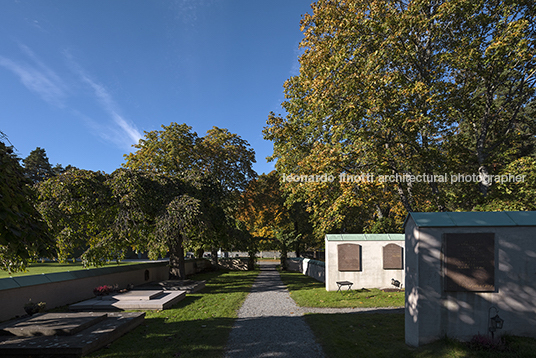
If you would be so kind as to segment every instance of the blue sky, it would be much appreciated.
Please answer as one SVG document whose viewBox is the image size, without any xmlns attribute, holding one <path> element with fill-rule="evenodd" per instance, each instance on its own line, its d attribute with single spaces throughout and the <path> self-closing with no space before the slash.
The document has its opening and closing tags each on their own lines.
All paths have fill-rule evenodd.
<svg viewBox="0 0 536 358">
<path fill-rule="evenodd" d="M 269 112 L 282 113 L 283 82 L 299 71 L 300 18 L 303 14 L 311 11 L 309 0 L 211 0 L 144 1 L 138 0 L 27 1 L 23 0 L 3 0 L 0 15 L 0 128 L 15 147 L 19 157 L 24 158 L 36 147 L 44 148 L 52 165 L 58 163 L 86 169 L 112 172 L 124 162 L 123 155 L 133 150 L 131 146 L 147 131 L 156 130 L 173 122 L 189 124 L 201 137 L 213 126 L 225 128 L 247 140 L 256 153 L 257 162 L 253 168 L 260 174 L 272 170 L 274 163 L 266 163 L 265 158 L 272 153 L 272 144 L 261 137 Z"/>
</svg>

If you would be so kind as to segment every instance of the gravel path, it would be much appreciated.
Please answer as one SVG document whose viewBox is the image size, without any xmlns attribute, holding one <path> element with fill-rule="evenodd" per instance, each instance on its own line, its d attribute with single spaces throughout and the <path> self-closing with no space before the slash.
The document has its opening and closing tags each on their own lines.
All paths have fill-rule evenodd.
<svg viewBox="0 0 536 358">
<path fill-rule="evenodd" d="M 238 312 L 238 316 L 230 335 L 225 356 L 229 358 L 240 357 L 250 358 L 261 357 L 306 357 L 315 358 L 324 356 L 321 346 L 316 342 L 313 333 L 302 318 L 304 311 L 298 307 L 291 298 L 278 273 L 275 268 L 277 264 L 261 262 L 261 271 L 253 285 L 251 292 Z"/>
<path fill-rule="evenodd" d="M 230 334 L 225 355 L 226 358 L 297 357 L 305 357 L 309 358 L 325 357 L 321 347 L 315 340 L 314 335 L 302 317 L 304 313 L 321 313 L 325 314 L 340 313 L 403 313 L 405 308 L 322 308 L 298 307 L 284 285 L 276 268 L 277 263 L 264 262 L 260 261 L 261 271 L 253 285 L 251 292 L 238 312 L 238 317 Z"/>
</svg>

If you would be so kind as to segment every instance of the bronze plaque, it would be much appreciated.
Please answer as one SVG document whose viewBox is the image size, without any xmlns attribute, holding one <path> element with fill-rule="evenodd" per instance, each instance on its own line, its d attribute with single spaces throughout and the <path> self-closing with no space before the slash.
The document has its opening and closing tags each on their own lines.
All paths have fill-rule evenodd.
<svg viewBox="0 0 536 358">
<path fill-rule="evenodd" d="M 361 245 L 357 244 L 337 244 L 338 254 L 338 271 L 361 271 Z"/>
<path fill-rule="evenodd" d="M 391 243 L 383 247 L 383 269 L 389 270 L 394 269 L 398 270 L 403 269 L 403 248 L 397 244 Z"/>
<path fill-rule="evenodd" d="M 494 233 L 466 233 L 460 234 L 448 233 L 444 235 L 444 291 L 453 291 L 490 292 L 495 291 L 495 245 Z"/>
</svg>

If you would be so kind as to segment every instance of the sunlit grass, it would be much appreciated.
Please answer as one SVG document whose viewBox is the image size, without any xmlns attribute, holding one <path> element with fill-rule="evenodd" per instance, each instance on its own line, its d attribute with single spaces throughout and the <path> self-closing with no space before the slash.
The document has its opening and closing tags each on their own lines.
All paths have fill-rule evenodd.
<svg viewBox="0 0 536 358">
<path fill-rule="evenodd" d="M 281 272 L 281 276 L 283 281 L 291 293 L 291 296 L 299 306 L 308 307 L 360 307 L 364 308 L 377 307 L 404 307 L 404 292 L 384 292 L 378 289 L 364 289 L 347 291 L 345 287 L 341 292 L 332 291 L 328 292 L 325 288 L 325 284 L 317 281 L 310 277 L 297 272 Z"/>
<path fill-rule="evenodd" d="M 195 294 L 188 294 L 186 298 L 170 309 L 156 312 L 148 311 L 144 322 L 141 326 L 115 342 L 108 347 L 93 353 L 90 357 L 221 357 L 224 352 L 226 343 L 238 311 L 250 290 L 254 280 L 259 271 L 235 271 L 229 272 L 219 271 L 192 276 L 193 280 L 207 280 L 205 289 Z"/>
<path fill-rule="evenodd" d="M 469 344 L 449 339 L 443 339 L 431 344 L 414 349 L 405 344 L 404 314 L 396 313 L 364 313 L 316 314 L 306 314 L 304 318 L 310 327 L 329 358 L 363 357 L 386 358 L 396 357 L 435 358 L 483 358 L 488 357 L 495 358 L 534 357 L 536 350 L 536 339 L 517 337 L 505 337 L 505 345 L 503 350 L 488 350 L 470 346 Z M 404 292 L 387 293 L 377 290 L 361 290 L 342 293 L 325 291 L 324 284 L 300 273 L 281 272 L 281 277 L 291 293 L 291 297 L 301 306 L 312 307 L 382 307 L 391 306 L 396 307 L 404 305 Z"/>
</svg>

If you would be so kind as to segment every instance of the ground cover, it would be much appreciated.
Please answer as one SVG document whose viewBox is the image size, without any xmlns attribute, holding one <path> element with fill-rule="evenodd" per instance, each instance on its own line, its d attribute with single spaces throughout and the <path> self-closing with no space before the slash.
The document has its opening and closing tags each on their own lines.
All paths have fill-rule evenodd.
<svg viewBox="0 0 536 358">
<path fill-rule="evenodd" d="M 109 346 L 94 353 L 90 357 L 114 358 L 121 357 L 216 357 L 223 356 L 228 337 L 239 309 L 248 294 L 259 271 L 218 271 L 192 276 L 193 280 L 207 280 L 205 289 L 195 294 L 188 294 L 186 298 L 170 309 L 156 312 L 148 311 L 144 323 L 136 329 L 113 343 Z"/>
<path fill-rule="evenodd" d="M 22 276 L 44 274 L 62 272 L 72 271 L 83 270 L 96 267 L 84 268 L 81 262 L 68 262 L 64 263 L 54 262 L 36 262 L 32 263 L 28 266 L 26 271 L 22 272 L 18 272 L 10 274 L 6 271 L 0 271 L 0 278 L 17 277 Z M 106 263 L 103 267 L 114 267 L 135 264 L 140 263 L 131 261 L 125 262 L 124 261 L 119 263 L 114 262 Z"/>
<path fill-rule="evenodd" d="M 344 287 L 342 292 L 330 291 L 329 293 L 325 288 L 325 284 L 301 273 L 300 272 L 281 272 L 281 278 L 289 290 L 292 297 L 298 306 L 309 307 L 358 307 L 362 308 L 375 307 L 404 307 L 404 292 L 384 292 L 378 289 L 364 289 L 347 291 Z"/>
<path fill-rule="evenodd" d="M 404 332 L 404 315 L 393 313 L 354 313 L 350 314 L 308 314 L 303 317 L 311 328 L 329 358 L 348 357 L 363 357 L 438 358 L 506 358 L 533 357 L 536 350 L 536 340 L 531 338 L 511 337 L 504 337 L 505 344 L 495 348 L 487 349 L 481 345 L 473 345 L 449 339 L 443 339 L 431 344 L 420 347 L 416 349 L 408 347 L 405 343 Z"/>
<path fill-rule="evenodd" d="M 417 349 L 408 347 L 405 343 L 404 328 L 404 315 L 397 313 L 383 313 L 379 312 L 332 314 L 306 314 L 304 318 L 313 331 L 318 341 L 329 358 L 348 357 L 368 357 L 461 358 L 503 357 L 507 358 L 522 357 L 533 357 L 536 350 L 536 339 L 517 337 L 504 337 L 504 344 L 490 349 L 481 344 L 471 344 L 448 339 L 444 339 Z M 325 291 L 324 284 L 300 273 L 281 272 L 281 277 L 298 305 L 308 307 L 371 307 L 404 306 L 404 292 L 387 293 L 377 290 L 358 290 L 354 292 L 337 293 Z"/>
</svg>

